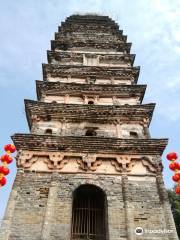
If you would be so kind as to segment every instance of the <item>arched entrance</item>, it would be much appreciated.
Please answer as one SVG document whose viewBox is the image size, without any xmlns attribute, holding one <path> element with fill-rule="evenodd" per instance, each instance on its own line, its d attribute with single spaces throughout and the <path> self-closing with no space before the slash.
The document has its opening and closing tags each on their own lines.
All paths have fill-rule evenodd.
<svg viewBox="0 0 180 240">
<path fill-rule="evenodd" d="M 106 215 L 107 211 L 106 206 L 106 197 L 104 192 L 99 188 L 93 185 L 86 184 L 88 185 L 83 185 L 79 187 L 79 188 L 75 190 L 73 198 L 72 218 L 71 239 L 74 240 L 86 240 L 90 239 L 97 240 L 106 240 L 107 238 L 107 219 Z"/>
</svg>

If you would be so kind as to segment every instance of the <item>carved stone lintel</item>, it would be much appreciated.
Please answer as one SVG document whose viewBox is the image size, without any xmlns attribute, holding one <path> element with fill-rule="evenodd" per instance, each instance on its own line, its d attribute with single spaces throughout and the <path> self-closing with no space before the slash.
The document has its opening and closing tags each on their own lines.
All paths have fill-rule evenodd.
<svg viewBox="0 0 180 240">
<path fill-rule="evenodd" d="M 114 167 L 115 165 L 116 170 L 120 172 L 131 172 L 132 169 L 135 165 L 137 161 L 141 161 L 143 165 L 144 166 L 150 171 L 148 172 L 154 173 L 158 172 L 158 163 L 157 165 L 154 163 L 152 161 L 149 157 L 146 157 L 134 158 L 131 156 L 120 156 L 122 157 L 117 157 L 113 160 L 111 160 L 111 163 Z"/>
<path fill-rule="evenodd" d="M 66 163 L 67 165 L 68 160 L 66 159 L 64 159 L 64 154 L 60 153 L 39 153 L 27 151 L 19 151 L 19 152 L 16 158 L 17 158 L 18 162 L 18 166 L 21 167 L 25 168 L 29 168 L 37 161 L 39 157 L 46 157 L 44 160 L 45 164 L 46 162 L 49 169 L 61 169 L 63 168 Z"/>
<path fill-rule="evenodd" d="M 82 159 L 81 160 L 77 160 L 78 164 L 79 164 L 81 169 L 86 170 L 96 171 L 97 167 L 101 165 L 102 164 L 102 160 L 98 160 L 96 159 L 96 155 L 86 154 L 87 155 L 82 155 Z"/>
<path fill-rule="evenodd" d="M 152 158 L 152 162 L 156 163 L 155 164 L 155 167 L 158 173 L 161 173 L 163 171 L 163 167 L 162 160 L 160 156 L 156 155 L 156 156 Z"/>
<path fill-rule="evenodd" d="M 96 155 L 93 155 L 87 154 L 82 156 L 82 161 L 86 163 L 88 168 L 90 168 L 93 162 L 94 163 L 96 160 Z"/>
<path fill-rule="evenodd" d="M 48 168 L 51 169 L 61 169 L 65 166 L 64 165 L 68 163 L 68 160 L 66 159 L 64 159 L 64 154 L 60 153 L 50 153 L 49 155 L 49 159 L 45 159 L 44 162 L 47 163 Z"/>
<path fill-rule="evenodd" d="M 116 170 L 120 172 L 129 172 L 133 169 L 132 168 L 135 164 L 135 162 L 131 160 L 131 157 L 127 156 L 120 156 L 122 157 L 117 157 L 116 160 L 112 160 L 111 162 L 114 167 L 115 165 Z"/>
<path fill-rule="evenodd" d="M 33 123 L 39 122 L 41 119 L 40 117 L 36 115 L 32 115 L 32 118 L 31 116 Z"/>
<path fill-rule="evenodd" d="M 143 166 L 147 167 L 149 171 L 154 173 L 157 172 L 156 168 L 154 167 L 150 161 L 150 159 L 146 157 L 145 159 L 143 156 L 142 161 Z"/>
<path fill-rule="evenodd" d="M 98 166 L 100 166 L 104 161 L 109 162 L 114 166 L 117 172 L 126 173 L 130 173 L 135 165 L 139 162 L 141 162 L 143 166 L 147 168 L 148 172 L 153 174 L 162 172 L 162 163 L 160 157 L 156 156 L 153 157 L 149 156 L 145 156 L 123 155 L 119 155 L 89 154 L 76 153 L 54 152 L 47 152 L 27 151 L 23 150 L 19 151 L 17 157 L 18 167 L 27 168 L 31 169 L 31 166 L 35 163 L 41 158 L 50 170 L 59 170 L 63 169 L 64 165 L 70 162 L 70 159 L 75 157 L 80 168 L 86 171 L 88 170 L 92 171 L 96 171 Z M 39 168 L 40 164 L 36 167 L 40 170 Z M 44 144 L 48 144 L 45 141 Z"/>
<path fill-rule="evenodd" d="M 18 159 L 18 164 L 20 167 L 29 168 L 38 160 L 38 156 L 33 157 L 35 156 L 34 155 L 32 152 L 22 152 L 20 150 L 16 158 Z"/>
</svg>

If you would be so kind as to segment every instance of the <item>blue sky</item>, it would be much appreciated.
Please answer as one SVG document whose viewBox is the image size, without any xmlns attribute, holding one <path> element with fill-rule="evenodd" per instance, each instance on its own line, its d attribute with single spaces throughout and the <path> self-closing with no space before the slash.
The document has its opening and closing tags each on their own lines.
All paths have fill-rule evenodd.
<svg viewBox="0 0 180 240">
<path fill-rule="evenodd" d="M 29 132 L 24 109 L 24 99 L 36 99 L 35 86 L 35 80 L 42 80 L 42 69 L 41 64 L 46 61 L 46 50 L 50 49 L 50 40 L 54 38 L 54 33 L 61 21 L 64 21 L 67 16 L 77 13 L 96 13 L 110 16 L 119 23 L 120 27 L 128 37 L 128 41 L 133 43 L 131 52 L 136 54 L 135 66 L 141 66 L 139 83 L 148 85 L 144 101 L 144 103 L 155 102 L 157 103 L 150 130 L 153 137 L 165 137 L 169 138 L 169 143 L 163 156 L 164 176 L 166 187 L 170 188 L 173 184 L 170 179 L 172 174 L 168 169 L 168 165 L 164 155 L 170 151 L 177 151 L 180 155 L 180 143 L 179 138 L 180 130 L 180 67 L 179 63 L 180 59 L 180 0 L 174 0 L 87 0 L 69 0 L 65 1 L 61 0 L 19 0 L 13 1 L 9 0 L 1 1 L 0 28 L 0 108 L 1 112 L 0 119 L 0 146 L 1 154 L 3 154 L 3 146 L 11 141 L 10 136 L 16 132 Z M 8 176 L 8 184 L 0 190 L 0 219 L 2 218 L 16 172 L 15 162 L 10 165 L 11 172 L 11 176 Z"/>
</svg>

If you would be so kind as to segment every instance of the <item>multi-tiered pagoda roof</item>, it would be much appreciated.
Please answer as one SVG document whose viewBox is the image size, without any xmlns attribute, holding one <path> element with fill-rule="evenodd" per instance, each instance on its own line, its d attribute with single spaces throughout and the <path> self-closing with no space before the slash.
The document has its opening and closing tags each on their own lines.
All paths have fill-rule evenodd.
<svg viewBox="0 0 180 240">
<path fill-rule="evenodd" d="M 27 118 L 30 130 L 35 122 L 40 121 L 44 122 L 63 121 L 74 123 L 82 122 L 103 123 L 131 123 L 146 124 L 146 128 L 150 124 L 154 110 L 155 104 L 142 104 L 145 91 L 147 85 L 137 85 L 140 67 L 133 67 L 135 56 L 134 54 L 130 54 L 131 44 L 127 42 L 127 36 L 123 35 L 123 32 L 113 20 L 106 16 L 86 15 L 82 16 L 76 15 L 68 17 L 55 34 L 55 40 L 51 40 L 51 50 L 47 52 L 48 60 L 48 64 L 43 64 L 43 81 L 36 81 L 37 93 L 38 101 L 25 100 L 25 105 Z M 12 137 L 18 150 L 20 149 L 40 151 L 46 150 L 51 151 L 94 152 L 115 153 L 119 154 L 124 153 L 135 153 L 161 155 L 167 143 L 167 139 L 151 139 L 148 135 L 141 139 L 128 139 L 109 137 L 68 136 L 40 134 L 32 133 L 34 134 L 16 134 Z M 76 97 L 83 99 L 84 97 L 109 98 L 114 97 L 120 99 L 125 99 L 132 98 L 136 99 L 136 103 L 132 104 L 119 104 L 105 105 L 94 104 L 92 105 L 53 101 L 49 102 L 45 100 L 48 97 L 59 96 L 64 97 L 68 95 L 70 98 Z M 93 84 L 88 82 L 88 78 L 95 79 Z"/>
</svg>

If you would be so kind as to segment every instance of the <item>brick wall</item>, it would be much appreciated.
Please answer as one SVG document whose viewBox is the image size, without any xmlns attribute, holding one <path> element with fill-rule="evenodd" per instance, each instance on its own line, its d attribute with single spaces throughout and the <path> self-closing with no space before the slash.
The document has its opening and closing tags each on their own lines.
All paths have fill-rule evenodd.
<svg viewBox="0 0 180 240">
<path fill-rule="evenodd" d="M 122 186 L 122 176 L 86 174 L 69 174 L 47 173 L 21 172 L 19 170 L 14 184 L 13 191 L 17 191 L 16 195 L 11 195 L 9 203 L 1 230 L 0 236 L 0 240 L 36 240 L 40 239 L 57 240 L 69 240 L 71 231 L 72 199 L 73 193 L 76 188 L 82 184 L 93 184 L 100 187 L 106 194 L 107 198 L 108 224 L 108 230 L 109 240 L 142 239 L 154 239 L 158 240 L 171 239 L 177 238 L 168 238 L 164 235 L 146 235 L 137 238 L 133 230 L 138 226 L 149 229 L 162 229 L 167 227 L 162 203 L 159 196 L 156 179 L 152 177 L 132 177 L 126 178 L 126 184 Z M 128 230 L 130 234 L 128 235 Z"/>
</svg>

